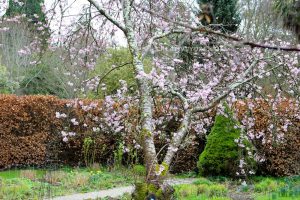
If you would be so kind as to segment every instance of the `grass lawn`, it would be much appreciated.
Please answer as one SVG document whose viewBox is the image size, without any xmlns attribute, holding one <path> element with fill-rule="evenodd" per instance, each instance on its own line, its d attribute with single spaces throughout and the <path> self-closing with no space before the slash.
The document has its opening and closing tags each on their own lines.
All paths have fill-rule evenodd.
<svg viewBox="0 0 300 200">
<path fill-rule="evenodd" d="M 46 197 L 60 196 L 75 193 L 82 193 L 94 191 L 133 184 L 137 180 L 143 179 L 143 168 L 139 166 L 132 169 L 122 168 L 108 169 L 100 166 L 92 168 L 73 168 L 67 167 L 56 170 L 39 169 L 11 170 L 0 172 L 0 199 L 9 200 L 38 199 L 42 199 Z M 240 181 L 233 180 L 222 177 L 215 177 L 205 178 L 201 177 L 192 184 L 175 185 L 175 195 L 176 199 L 191 200 L 224 200 L 237 199 L 241 200 L 245 199 L 266 200 L 300 200 L 300 175 L 293 177 L 278 178 L 266 177 L 255 177 L 247 181 L 247 184 L 242 185 Z M 186 174 L 182 175 L 176 175 L 177 178 L 185 178 L 194 176 L 194 174 Z M 130 195 L 124 195 L 126 196 L 119 198 L 123 200 L 130 199 Z"/>
<path fill-rule="evenodd" d="M 54 171 L 52 170 L 29 169 L 23 170 L 9 170 L 0 172 L 0 199 L 8 200 L 41 199 L 48 197 L 66 195 L 76 193 L 83 193 L 116 187 L 129 185 L 142 178 L 142 175 L 133 171 L 135 170 L 123 168 L 109 169 L 101 167 L 91 169 L 85 168 L 74 168 L 66 167 Z"/>
<path fill-rule="evenodd" d="M 175 187 L 175 193 L 176 199 L 193 200 L 226 200 L 237 199 L 241 200 L 245 199 L 264 200 L 300 200 L 300 176 L 296 176 L 292 177 L 279 178 L 265 177 L 254 177 L 248 180 L 246 184 L 241 184 L 241 182 L 228 179 L 222 177 L 200 178 L 192 184 L 180 185 Z"/>
</svg>

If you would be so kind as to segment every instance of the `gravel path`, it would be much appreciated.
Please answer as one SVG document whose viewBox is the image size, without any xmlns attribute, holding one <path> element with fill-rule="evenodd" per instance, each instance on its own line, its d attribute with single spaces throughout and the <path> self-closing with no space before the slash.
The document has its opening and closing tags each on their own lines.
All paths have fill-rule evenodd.
<svg viewBox="0 0 300 200">
<path fill-rule="evenodd" d="M 105 190 L 101 190 L 96 192 L 84 193 L 70 195 L 58 197 L 51 198 L 51 199 L 52 200 L 81 200 L 94 199 L 107 197 L 111 197 L 113 198 L 121 196 L 125 194 L 126 193 L 132 193 L 134 190 L 134 186 L 128 186 L 126 187 L 119 187 L 111 189 Z M 193 183 L 193 182 L 198 179 L 192 178 L 189 178 L 185 179 L 169 179 L 164 182 L 166 182 L 171 185 L 188 184 Z M 50 200 L 50 199 L 44 199 L 46 200 Z"/>
</svg>

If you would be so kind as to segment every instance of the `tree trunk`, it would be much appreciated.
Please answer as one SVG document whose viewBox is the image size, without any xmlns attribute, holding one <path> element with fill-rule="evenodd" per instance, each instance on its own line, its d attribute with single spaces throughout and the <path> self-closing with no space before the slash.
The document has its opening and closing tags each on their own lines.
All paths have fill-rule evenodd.
<svg viewBox="0 0 300 200">
<path fill-rule="evenodd" d="M 163 163 L 168 166 L 170 166 L 175 155 L 180 145 L 186 136 L 190 122 L 191 116 L 191 112 L 189 109 L 185 114 L 182 122 L 181 123 L 179 130 L 173 134 L 172 140 L 170 144 L 167 152 L 164 159 Z"/>
<path fill-rule="evenodd" d="M 140 102 L 141 124 L 141 132 L 142 144 L 147 172 L 147 177 L 146 182 L 151 183 L 156 183 L 158 177 L 156 176 L 155 169 L 156 165 L 158 164 L 154 142 L 153 132 L 152 127 L 153 127 L 152 120 L 152 99 L 150 93 L 151 89 L 148 81 L 146 77 L 141 76 L 137 76 L 137 82 L 139 90 L 140 96 Z M 124 20 L 126 32 L 125 32 L 130 52 L 132 56 L 133 64 L 135 71 L 135 75 L 140 75 L 145 73 L 144 66 L 141 59 L 141 53 L 138 47 L 137 42 L 135 38 L 133 24 L 130 17 L 130 1 L 125 0 L 123 5 L 123 9 Z"/>
<path fill-rule="evenodd" d="M 163 176 L 157 174 L 156 170 L 157 170 L 158 163 L 154 141 L 153 130 L 153 124 L 152 122 L 153 118 L 152 113 L 153 107 L 153 103 L 150 92 L 151 92 L 151 88 L 149 82 L 147 78 L 142 75 L 145 74 L 144 66 L 142 62 L 142 54 L 138 48 L 137 42 L 135 38 L 133 24 L 130 17 L 130 1 L 124 0 L 123 7 L 123 11 L 125 27 L 126 31 L 125 32 L 130 52 L 132 56 L 133 65 L 135 70 L 136 78 L 139 90 L 140 100 L 141 126 L 141 132 L 142 144 L 144 155 L 144 162 L 146 166 L 147 171 L 147 175 L 146 179 L 144 183 L 135 183 L 136 188 L 134 192 L 132 197 L 136 200 L 153 199 L 166 200 L 171 199 L 174 192 L 174 189 L 168 185 L 164 185 L 163 180 Z"/>
</svg>

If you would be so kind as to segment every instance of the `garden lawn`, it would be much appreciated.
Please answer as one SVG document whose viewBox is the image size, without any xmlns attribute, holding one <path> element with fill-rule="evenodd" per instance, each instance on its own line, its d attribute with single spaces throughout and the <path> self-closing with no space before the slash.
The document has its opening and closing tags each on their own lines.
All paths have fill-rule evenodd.
<svg viewBox="0 0 300 200">
<path fill-rule="evenodd" d="M 76 193 L 82 193 L 96 191 L 121 186 L 126 186 L 143 179 L 144 173 L 140 166 L 131 169 L 123 168 L 108 169 L 103 167 L 95 168 L 73 168 L 67 167 L 56 170 L 42 169 L 11 170 L 0 172 L 0 199 L 11 200 L 21 200 L 26 199 L 31 200 L 40 199 L 66 195 Z M 280 178 L 266 177 L 255 177 L 249 179 L 245 185 L 240 181 L 228 179 L 224 177 L 218 177 L 200 178 L 192 184 L 175 185 L 175 198 L 181 200 L 224 200 L 237 199 L 241 200 L 245 199 L 266 200 L 300 200 L 300 176 Z M 176 175 L 176 178 L 185 178 L 195 176 L 191 172 L 190 174 Z M 123 200 L 131 199 L 129 194 L 119 198 Z"/>
<path fill-rule="evenodd" d="M 18 170 L 9 170 L 0 172 L 0 199 L 10 200 L 39 199 L 48 198 L 56 196 L 61 196 L 76 193 L 83 193 L 106 189 L 121 186 L 126 186 L 134 183 L 134 182 L 142 177 L 133 172 L 133 170 L 124 168 L 120 168 L 108 170 L 107 168 L 90 169 L 86 168 L 74 168 L 66 167 L 56 170 L 38 170 L 34 169 Z"/>
<path fill-rule="evenodd" d="M 292 177 L 279 178 L 265 177 L 255 177 L 247 181 L 247 184 L 240 181 L 235 181 L 227 179 L 223 177 L 200 178 L 192 184 L 181 185 L 175 186 L 175 193 L 176 199 L 191 200 L 228 200 L 235 199 L 244 200 L 248 199 L 261 200 L 300 200 L 300 176 L 296 176 Z"/>
</svg>

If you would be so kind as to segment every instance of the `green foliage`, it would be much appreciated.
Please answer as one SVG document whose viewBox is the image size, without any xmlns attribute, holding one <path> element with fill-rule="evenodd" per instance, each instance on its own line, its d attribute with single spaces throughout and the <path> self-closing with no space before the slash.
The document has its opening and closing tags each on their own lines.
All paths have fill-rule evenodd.
<svg viewBox="0 0 300 200">
<path fill-rule="evenodd" d="M 133 169 L 134 174 L 136 174 L 140 176 L 146 176 L 146 170 L 145 166 L 141 165 L 135 165 L 134 164 Z"/>
<path fill-rule="evenodd" d="M 196 184 L 198 185 L 192 184 L 185 184 L 174 187 L 176 190 L 175 195 L 177 199 L 221 199 L 225 200 L 230 199 L 226 197 L 228 192 L 228 190 L 225 185 L 217 184 Z"/>
<path fill-rule="evenodd" d="M 264 178 L 260 177 L 260 180 L 256 183 L 254 185 L 254 190 L 257 194 L 255 195 L 255 199 L 258 200 L 264 200 L 273 199 L 284 200 L 295 199 L 295 200 L 300 198 L 300 176 L 293 176 L 295 177 L 277 178 L 278 179 L 267 177 L 269 178 Z"/>
<path fill-rule="evenodd" d="M 239 156 L 238 147 L 234 140 L 240 136 L 240 130 L 234 128 L 236 123 L 232 120 L 222 115 L 218 115 L 215 120 L 215 123 L 210 133 L 207 138 L 207 143 L 205 148 L 200 157 L 198 164 L 199 170 L 202 175 L 234 175 L 236 167 L 237 160 Z"/>
<path fill-rule="evenodd" d="M 186 198 L 192 196 L 197 196 L 198 194 L 198 187 L 199 186 L 195 185 L 184 184 L 176 187 L 175 188 L 176 190 L 175 195 L 178 199 L 182 198 Z"/>
<path fill-rule="evenodd" d="M 213 11 L 216 22 L 214 23 L 218 24 L 222 24 L 224 26 L 222 30 L 225 31 L 236 32 L 241 21 L 240 15 L 238 12 L 237 8 L 237 4 L 238 0 L 197 0 L 200 5 L 204 3 L 210 3 L 213 7 Z"/>
<path fill-rule="evenodd" d="M 124 152 L 123 151 L 124 146 L 123 143 L 120 143 L 118 147 L 119 148 L 115 150 L 114 155 L 114 164 L 115 166 L 113 167 L 121 167 L 122 163 L 123 156 Z"/>
<path fill-rule="evenodd" d="M 34 190 L 35 183 L 29 180 L 24 179 L 18 180 L 20 179 L 12 179 L 3 182 L 5 183 L 2 184 L 8 184 L 8 186 L 6 187 L 0 187 L 0 199 L 15 200 L 19 200 L 26 199 L 31 196 L 32 197 L 34 197 L 30 199 L 37 199 L 38 195 Z M 34 193 L 35 193 L 33 196 L 31 195 Z"/>
<path fill-rule="evenodd" d="M 32 94 L 55 95 L 61 98 L 68 98 L 72 97 L 73 91 L 65 84 L 68 82 L 68 78 L 65 74 L 67 71 L 64 66 L 64 63 L 59 59 L 58 55 L 54 53 L 49 52 L 45 53 L 37 66 L 29 66 L 27 71 L 24 73 L 24 77 L 20 85 L 20 91 L 19 93 L 28 95 Z"/>
<path fill-rule="evenodd" d="M 214 183 L 209 180 L 205 178 L 201 178 L 203 177 L 200 178 L 193 183 L 193 184 L 198 185 L 211 185 Z"/>
<path fill-rule="evenodd" d="M 275 191 L 279 189 L 279 188 L 283 186 L 283 185 L 279 183 L 275 180 L 270 178 L 266 178 L 259 182 L 260 183 L 255 184 L 254 190 L 257 192 L 266 192 Z"/>
<path fill-rule="evenodd" d="M 9 93 L 8 81 L 8 77 L 7 77 L 8 75 L 7 70 L 5 66 L 1 66 L 0 64 L 0 93 Z"/>
<path fill-rule="evenodd" d="M 7 69 L 4 65 L 3 67 L 0 63 L 0 94 L 2 93 L 6 94 L 13 93 L 15 90 L 19 88 L 19 84 L 17 82 L 9 80 L 8 75 L 9 77 L 8 71 L 7 73 Z"/>
<path fill-rule="evenodd" d="M 83 146 L 83 150 L 85 165 L 88 167 L 92 165 L 93 163 L 94 165 L 95 155 L 95 150 L 94 146 L 95 142 L 94 141 L 91 137 L 88 137 L 84 139 Z"/>
<path fill-rule="evenodd" d="M 46 21 L 46 17 L 44 13 L 42 7 L 43 2 L 44 4 L 44 0 L 20 0 L 16 1 L 12 0 L 9 0 L 9 7 L 6 12 L 7 17 L 8 16 L 12 16 L 21 14 L 25 14 L 28 19 L 30 19 L 35 23 L 39 21 L 45 23 Z M 38 15 L 38 18 L 37 18 L 33 15 Z M 20 2 L 21 2 L 21 4 L 17 3 Z"/>
<path fill-rule="evenodd" d="M 217 180 L 219 178 L 212 178 L 212 180 L 201 178 L 192 184 L 187 184 L 175 186 L 175 195 L 177 199 L 182 199 L 195 200 L 202 199 L 200 200 L 223 199 L 230 199 L 228 194 L 236 194 L 241 197 L 258 200 L 287 200 L 291 199 L 298 200 L 300 196 L 300 176 L 293 177 L 278 178 L 266 177 L 255 177 L 251 179 L 248 183 L 253 182 L 253 185 L 249 184 L 242 189 L 238 189 L 238 193 L 236 188 L 240 188 L 239 184 L 237 185 L 237 182 L 228 180 L 224 184 L 220 184 Z"/>
<path fill-rule="evenodd" d="M 49 195 L 54 196 L 61 196 L 76 193 L 89 192 L 106 189 L 133 184 L 135 179 L 131 169 L 121 169 L 109 171 L 106 167 L 100 170 L 94 171 L 90 171 L 89 168 L 78 168 L 64 167 L 55 171 L 39 170 L 35 170 L 38 179 L 34 181 L 20 176 L 20 170 L 12 170 L 0 172 L 0 199 L 10 200 L 39 199 L 43 199 Z M 138 180 L 142 179 L 140 176 Z"/>
<path fill-rule="evenodd" d="M 101 86 L 99 87 L 99 91 L 101 98 L 105 94 L 111 94 L 116 93 L 117 89 L 119 89 L 121 85 L 119 80 L 125 80 L 130 90 L 131 91 L 135 91 L 137 88 L 135 77 L 136 76 L 132 64 L 129 64 L 122 67 L 116 69 L 112 71 L 100 82 L 105 84 L 106 90 L 101 92 Z M 105 76 L 110 70 L 114 68 L 122 65 L 126 63 L 131 63 L 132 59 L 129 50 L 126 48 L 119 48 L 117 49 L 109 49 L 107 54 L 102 56 L 98 61 L 94 71 L 90 75 L 90 77 L 98 76 L 101 78 Z M 151 66 L 151 59 L 145 59 L 143 63 L 145 67 L 146 72 L 150 72 L 152 67 Z"/>
<path fill-rule="evenodd" d="M 215 184 L 211 186 L 210 187 L 208 192 L 208 196 L 212 197 L 216 196 L 219 197 L 226 196 L 228 192 L 228 189 L 226 188 L 227 187 L 221 184 Z"/>
</svg>

